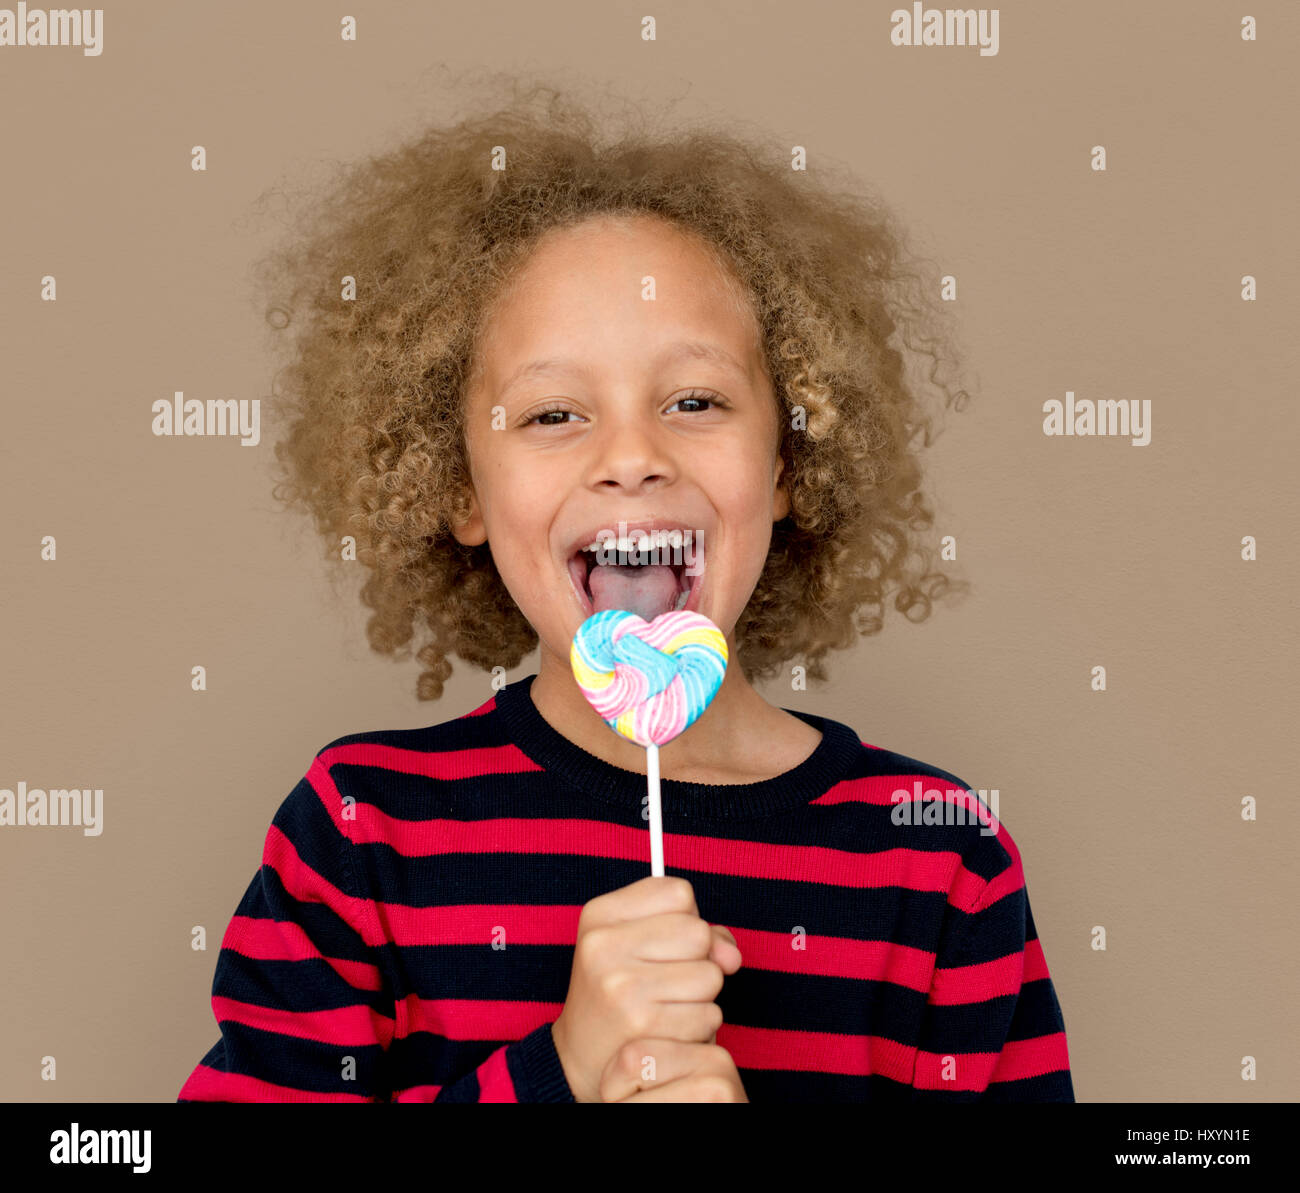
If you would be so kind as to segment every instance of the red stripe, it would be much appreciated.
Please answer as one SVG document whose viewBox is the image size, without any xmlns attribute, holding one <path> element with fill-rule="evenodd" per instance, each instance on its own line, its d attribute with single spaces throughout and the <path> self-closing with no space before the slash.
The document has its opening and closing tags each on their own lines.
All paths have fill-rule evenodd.
<svg viewBox="0 0 1300 1193">
<path fill-rule="evenodd" d="M 809 934 L 797 938 L 786 933 L 737 928 L 732 930 L 742 955 L 742 968 L 804 975 L 838 977 L 889 983 L 922 992 L 930 988 L 936 953 L 888 941 L 860 940 L 825 935 Z M 803 947 L 794 948 L 796 941 Z"/>
<path fill-rule="evenodd" d="M 382 982 L 378 967 L 374 964 L 324 956 L 297 923 L 235 915 L 231 920 L 221 947 L 252 959 L 282 961 L 325 960 L 350 986 L 365 990 L 380 990 Z"/>
<path fill-rule="evenodd" d="M 243 1103 L 266 1102 L 374 1102 L 378 1099 L 347 1093 L 326 1093 L 303 1090 L 271 1083 L 241 1074 L 224 1072 L 200 1063 L 180 1091 L 179 1100 L 194 1101 L 217 1101 Z"/>
<path fill-rule="evenodd" d="M 557 1019 L 564 1006 L 562 1002 L 534 1002 L 479 999 L 424 999 L 412 994 L 395 1004 L 394 1039 L 403 1039 L 417 1032 L 428 1032 L 448 1040 L 471 1041 L 516 1041 L 538 1028 Z"/>
<path fill-rule="evenodd" d="M 476 747 L 459 750 L 427 751 L 408 749 L 368 742 L 360 742 L 323 749 L 313 761 L 312 769 L 328 773 L 328 769 L 337 764 L 368 766 L 400 773 L 440 779 L 463 779 L 502 774 L 539 772 L 544 769 L 513 744 L 491 747 Z"/>
<path fill-rule="evenodd" d="M 1051 978 L 1040 941 L 1036 939 L 1026 942 L 1024 949 L 1025 960 L 1023 982 L 1027 982 Z"/>
<path fill-rule="evenodd" d="M 375 904 L 382 930 L 397 946 L 461 945 L 479 943 L 486 945 L 575 945 L 581 909 L 580 905 L 453 905 L 418 908 L 384 902 Z"/>
<path fill-rule="evenodd" d="M 480 1089 L 479 1101 L 485 1103 L 518 1103 L 519 1099 L 508 1071 L 504 1046 L 495 1052 L 479 1066 L 477 1073 Z"/>
<path fill-rule="evenodd" d="M 738 1069 L 802 1071 L 859 1076 L 879 1075 L 917 1088 L 939 1090 L 984 1091 L 992 1080 L 1007 1081 L 1069 1069 L 1064 1032 L 1029 1040 L 1007 1042 L 1001 1053 L 933 1054 L 882 1036 L 814 1032 L 743 1027 L 724 1023 L 718 1030 L 716 1043 L 729 1051 Z M 944 1061 L 950 1061 L 951 1080 L 943 1079 Z"/>
<path fill-rule="evenodd" d="M 218 1024 L 230 1020 L 261 1030 L 337 1046 L 362 1047 L 378 1044 L 387 1049 L 392 1039 L 394 1020 L 364 1004 L 317 1011 L 295 1011 L 263 1006 L 215 995 L 211 1001 Z"/>
<path fill-rule="evenodd" d="M 335 764 L 363 765 L 403 773 L 443 779 L 461 779 L 503 774 L 536 772 L 545 770 L 512 743 L 496 747 L 479 747 L 460 750 L 420 751 L 368 742 L 358 742 L 323 750 L 313 762 L 327 772 Z M 944 794 L 944 802 L 976 811 L 981 808 L 980 802 L 965 789 L 932 786 L 943 781 L 903 771 L 892 775 L 879 775 L 841 781 L 810 803 L 817 805 L 851 802 L 891 806 L 895 791 L 906 790 L 909 801 L 915 801 L 915 782 L 921 780 L 923 795 L 933 799 L 935 792 Z M 482 715 L 494 708 L 494 699 L 467 715 Z M 865 748 L 878 751 L 879 747 L 861 743 Z"/>
<path fill-rule="evenodd" d="M 918 1052 L 914 1085 L 918 1088 L 935 1090 L 984 1091 L 993 1083 L 1013 1081 L 1069 1069 L 1069 1064 L 1064 1032 L 1020 1041 L 1007 1041 L 999 1053 L 974 1053 L 942 1054 Z"/>
<path fill-rule="evenodd" d="M 737 1068 L 818 1072 L 861 1076 L 879 1074 L 909 1084 L 915 1048 L 881 1036 L 759 1028 L 724 1024 L 718 1028 L 716 1043 L 730 1051 Z"/>
<path fill-rule="evenodd" d="M 845 851 L 821 846 L 796 846 L 664 832 L 664 845 L 675 870 L 807 882 L 825 885 L 830 874 L 836 885 L 861 888 L 898 887 L 912 891 L 950 892 L 949 903 L 964 908 L 983 889 L 985 880 L 965 869 L 957 852 L 899 848 L 870 852 Z M 585 856 L 649 862 L 649 839 L 647 829 L 579 818 L 503 818 L 469 821 L 441 818 L 407 821 L 391 817 L 369 804 L 357 803 L 354 819 L 345 824 L 349 837 L 358 844 L 384 843 L 402 857 L 425 857 L 448 853 L 476 854 L 509 853 L 541 858 L 553 855 Z"/>
<path fill-rule="evenodd" d="M 1016 952 L 989 962 L 965 966 L 936 969 L 928 1002 L 935 1005 L 948 1005 L 977 1003 L 1005 995 L 1016 995 L 1021 987 L 1024 975 L 1024 952 Z"/>
<path fill-rule="evenodd" d="M 1009 1041 L 1004 1045 L 993 1075 L 993 1080 L 1000 1082 L 1017 1080 L 1069 1069 L 1068 1045 L 1065 1032 L 1058 1032 L 1049 1035 L 1023 1040 Z"/>
<path fill-rule="evenodd" d="M 409 1087 L 392 1093 L 392 1102 L 429 1103 L 435 1101 L 443 1086 L 429 1084 Z"/>
<path fill-rule="evenodd" d="M 929 1090 L 944 1090 L 956 1092 L 979 1092 L 987 1089 L 998 1055 L 994 1053 L 954 1053 L 940 1054 L 917 1049 L 914 1072 L 909 1081 L 915 1088 Z"/>
<path fill-rule="evenodd" d="M 795 937 L 781 932 L 732 928 L 746 969 L 888 982 L 921 992 L 930 990 L 935 953 L 887 941 L 861 940 L 814 934 Z M 580 905 L 452 905 L 418 909 L 399 904 L 383 903 L 376 905 L 382 923 L 398 946 L 452 946 L 478 943 L 482 944 L 574 946 L 581 909 Z"/>
<path fill-rule="evenodd" d="M 419 908 L 381 901 L 375 904 L 383 932 L 398 946 L 493 944 L 575 945 L 581 905 L 528 905 L 464 904 Z M 920 989 L 929 989 L 928 975 L 935 954 L 895 943 L 816 935 L 803 937 L 809 947 L 801 951 L 792 948 L 793 936 L 732 926 L 745 966 L 789 972 L 872 977 Z"/>
<path fill-rule="evenodd" d="M 920 803 L 923 814 L 925 805 L 942 797 L 942 802 L 973 813 L 968 822 L 993 825 L 997 822 L 990 808 L 967 788 L 946 786 L 947 781 L 902 771 L 892 774 L 880 774 L 839 781 L 811 803 L 817 805 L 856 803 L 887 807 L 907 803 Z M 913 818 L 919 814 L 916 810 L 909 810 Z M 906 798 L 894 799 L 901 792 Z"/>
</svg>

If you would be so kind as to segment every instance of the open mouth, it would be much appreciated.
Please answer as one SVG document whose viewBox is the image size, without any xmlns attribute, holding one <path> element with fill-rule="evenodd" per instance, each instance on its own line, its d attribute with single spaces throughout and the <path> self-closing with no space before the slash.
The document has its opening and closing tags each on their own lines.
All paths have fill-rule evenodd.
<svg viewBox="0 0 1300 1193">
<path fill-rule="evenodd" d="M 703 546 L 690 530 L 619 540 L 609 537 L 575 551 L 568 561 L 568 570 L 585 617 L 609 609 L 624 609 L 650 621 L 666 612 L 684 610 L 697 611 L 704 570 Z"/>
</svg>

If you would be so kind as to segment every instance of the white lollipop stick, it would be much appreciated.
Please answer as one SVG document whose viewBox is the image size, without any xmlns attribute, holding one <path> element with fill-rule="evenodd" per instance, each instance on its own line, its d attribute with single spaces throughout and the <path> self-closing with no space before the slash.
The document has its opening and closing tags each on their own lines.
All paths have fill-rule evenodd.
<svg viewBox="0 0 1300 1193">
<path fill-rule="evenodd" d="M 646 746 L 647 758 L 647 772 L 652 876 L 660 877 L 664 876 L 664 865 L 658 746 L 654 744 Z"/>
</svg>

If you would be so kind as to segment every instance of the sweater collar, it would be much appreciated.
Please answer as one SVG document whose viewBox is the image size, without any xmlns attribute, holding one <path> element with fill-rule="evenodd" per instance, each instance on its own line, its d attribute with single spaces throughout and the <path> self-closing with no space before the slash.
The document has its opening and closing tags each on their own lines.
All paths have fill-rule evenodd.
<svg viewBox="0 0 1300 1193">
<path fill-rule="evenodd" d="M 822 738 L 810 756 L 790 770 L 771 779 L 751 783 L 722 785 L 660 779 L 664 825 L 702 820 L 723 821 L 749 820 L 773 815 L 809 804 L 850 774 L 864 747 L 854 730 L 838 721 L 793 709 L 783 709 L 821 732 Z M 605 762 L 569 740 L 543 718 L 529 694 L 535 674 L 505 686 L 496 694 L 495 709 L 513 743 L 541 767 L 580 791 L 603 802 L 625 808 L 640 808 L 646 793 L 646 776 Z"/>
</svg>

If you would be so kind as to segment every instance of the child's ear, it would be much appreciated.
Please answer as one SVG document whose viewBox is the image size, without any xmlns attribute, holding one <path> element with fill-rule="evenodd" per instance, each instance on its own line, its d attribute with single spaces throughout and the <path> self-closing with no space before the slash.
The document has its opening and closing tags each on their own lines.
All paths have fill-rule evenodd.
<svg viewBox="0 0 1300 1193">
<path fill-rule="evenodd" d="M 460 493 L 456 506 L 456 511 L 453 515 L 451 530 L 456 540 L 463 545 L 470 546 L 480 545 L 486 541 L 487 537 L 485 524 L 480 511 L 477 496 L 471 486 Z"/>
<path fill-rule="evenodd" d="M 790 502 L 784 478 L 784 460 L 778 455 L 774 475 L 773 522 L 778 522 L 790 513 Z"/>
</svg>

